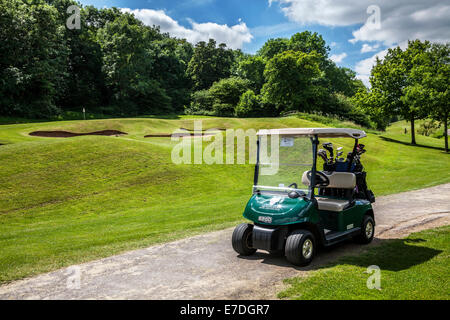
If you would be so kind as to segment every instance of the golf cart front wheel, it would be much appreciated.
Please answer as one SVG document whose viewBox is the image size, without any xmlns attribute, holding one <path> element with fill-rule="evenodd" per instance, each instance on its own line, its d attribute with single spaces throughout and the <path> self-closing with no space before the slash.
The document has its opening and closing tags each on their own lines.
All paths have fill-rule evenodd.
<svg viewBox="0 0 450 320">
<path fill-rule="evenodd" d="M 253 255 L 256 251 L 256 249 L 252 248 L 252 235 L 253 225 L 244 223 L 237 226 L 234 231 L 232 237 L 232 245 L 234 250 L 239 254 L 245 256 Z"/>
<path fill-rule="evenodd" d="M 356 242 L 362 244 L 366 244 L 370 243 L 373 239 L 375 231 L 375 224 L 374 220 L 371 216 L 367 215 L 365 215 L 363 221 L 360 235 L 354 238 Z"/>
<path fill-rule="evenodd" d="M 288 261 L 295 265 L 300 266 L 305 266 L 311 263 L 315 254 L 315 250 L 316 244 L 314 236 L 312 233 L 306 230 L 294 230 L 288 237 L 286 241 L 285 250 L 285 254 Z"/>
</svg>

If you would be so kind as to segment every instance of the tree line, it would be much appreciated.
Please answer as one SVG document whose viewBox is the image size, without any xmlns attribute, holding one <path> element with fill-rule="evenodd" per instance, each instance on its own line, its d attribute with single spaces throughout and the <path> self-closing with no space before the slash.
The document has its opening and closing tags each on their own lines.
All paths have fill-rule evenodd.
<svg viewBox="0 0 450 320">
<path fill-rule="evenodd" d="M 160 31 L 159 26 L 146 26 L 132 15 L 115 8 L 98 9 L 92 6 L 82 6 L 71 0 L 35 0 L 31 2 L 20 0 L 0 0 L 0 114 L 8 116 L 18 116 L 32 118 L 48 118 L 69 110 L 80 111 L 84 106 L 89 112 L 117 116 L 129 116 L 153 114 L 185 113 L 243 117 L 252 116 L 275 116 L 289 111 L 317 112 L 336 115 L 351 119 L 364 125 L 369 125 L 369 119 L 364 113 L 353 105 L 350 99 L 363 85 L 352 70 L 336 66 L 328 57 L 329 48 L 321 36 L 307 31 L 296 34 L 289 39 L 271 39 L 254 55 L 246 54 L 239 50 L 232 50 L 212 39 L 192 45 L 184 39 L 178 39 Z M 72 5 L 77 5 L 81 8 L 79 29 L 68 29 L 65 24 L 69 16 L 66 9 Z"/>
</svg>

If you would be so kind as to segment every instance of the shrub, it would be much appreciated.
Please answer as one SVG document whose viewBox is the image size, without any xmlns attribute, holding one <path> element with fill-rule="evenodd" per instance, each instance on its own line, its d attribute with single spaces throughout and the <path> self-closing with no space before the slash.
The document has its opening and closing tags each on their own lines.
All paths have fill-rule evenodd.
<svg viewBox="0 0 450 320">
<path fill-rule="evenodd" d="M 234 105 L 226 103 L 215 103 L 213 106 L 213 111 L 214 115 L 221 116 L 229 116 L 233 114 L 234 112 Z"/>
<path fill-rule="evenodd" d="M 227 78 L 214 83 L 209 90 L 210 94 L 214 97 L 215 101 L 219 103 L 225 103 L 235 105 L 237 105 L 242 94 L 249 89 L 250 85 L 250 81 L 237 77 L 233 77 Z"/>
<path fill-rule="evenodd" d="M 261 115 L 264 112 L 261 108 L 261 103 L 258 97 L 252 90 L 248 90 L 244 93 L 243 93 L 238 104 L 235 109 L 234 112 L 237 117 L 245 117 Z"/>
<path fill-rule="evenodd" d="M 429 136 L 435 134 L 438 128 L 440 127 L 438 122 L 437 122 L 433 120 L 425 120 L 420 124 L 418 129 L 417 130 L 418 133 L 425 136 Z"/>
<path fill-rule="evenodd" d="M 201 90 L 193 93 L 191 97 L 191 102 L 189 107 L 185 108 L 185 113 L 188 114 L 207 115 L 211 115 L 215 112 L 213 110 L 214 98 L 208 90 Z"/>
</svg>

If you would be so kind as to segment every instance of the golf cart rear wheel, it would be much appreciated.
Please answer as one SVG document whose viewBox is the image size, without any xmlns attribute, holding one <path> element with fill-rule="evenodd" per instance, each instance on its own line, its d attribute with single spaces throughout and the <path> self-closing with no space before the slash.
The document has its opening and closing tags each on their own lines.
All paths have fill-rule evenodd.
<svg viewBox="0 0 450 320">
<path fill-rule="evenodd" d="M 295 265 L 300 266 L 305 266 L 311 263 L 315 254 L 315 250 L 316 244 L 314 236 L 312 233 L 306 230 L 294 230 L 288 237 L 286 241 L 285 250 L 285 254 L 288 261 Z"/>
<path fill-rule="evenodd" d="M 256 249 L 252 248 L 252 235 L 253 225 L 244 223 L 237 226 L 234 231 L 232 237 L 232 245 L 234 250 L 239 254 L 245 256 L 253 255 L 256 251 Z"/>
<path fill-rule="evenodd" d="M 372 217 L 368 215 L 365 215 L 363 221 L 361 228 L 361 234 L 357 236 L 353 239 L 358 243 L 363 244 L 367 244 L 371 242 L 373 239 L 375 231 L 375 223 Z"/>
</svg>

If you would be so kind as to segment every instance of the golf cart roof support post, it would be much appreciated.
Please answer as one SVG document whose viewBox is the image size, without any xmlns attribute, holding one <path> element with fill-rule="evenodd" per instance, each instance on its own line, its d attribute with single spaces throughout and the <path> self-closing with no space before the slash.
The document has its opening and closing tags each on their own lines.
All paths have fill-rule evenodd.
<svg viewBox="0 0 450 320">
<path fill-rule="evenodd" d="M 313 163 L 311 172 L 311 176 L 310 191 L 310 199 L 314 199 L 314 193 L 316 181 L 316 174 L 317 154 L 317 147 L 319 143 L 318 135 L 317 134 L 310 138 L 312 143 L 313 159 Z"/>
<path fill-rule="evenodd" d="M 351 171 L 351 167 L 355 156 L 357 151 L 358 141 L 360 140 L 356 139 L 355 140 L 355 141 L 353 149 L 350 160 L 347 167 L 347 172 L 350 172 Z"/>
<path fill-rule="evenodd" d="M 254 175 L 254 186 L 257 186 L 258 182 L 259 167 L 260 157 L 260 138 L 258 135 L 257 140 L 257 150 L 256 161 Z"/>
</svg>

